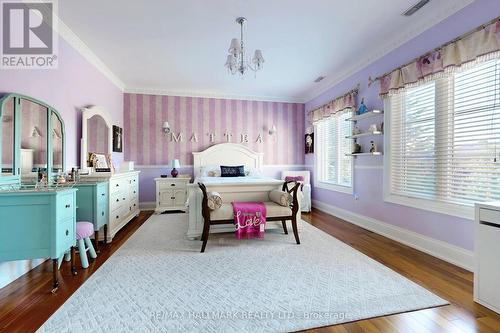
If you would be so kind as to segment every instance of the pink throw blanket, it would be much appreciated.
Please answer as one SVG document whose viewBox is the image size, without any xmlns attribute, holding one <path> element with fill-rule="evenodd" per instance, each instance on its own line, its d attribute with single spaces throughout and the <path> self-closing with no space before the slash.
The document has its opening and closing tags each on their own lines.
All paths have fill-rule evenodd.
<svg viewBox="0 0 500 333">
<path fill-rule="evenodd" d="M 264 236 L 266 217 L 266 207 L 264 203 L 260 202 L 233 202 L 234 221 L 236 228 L 235 235 L 237 239 L 263 238 Z"/>
</svg>

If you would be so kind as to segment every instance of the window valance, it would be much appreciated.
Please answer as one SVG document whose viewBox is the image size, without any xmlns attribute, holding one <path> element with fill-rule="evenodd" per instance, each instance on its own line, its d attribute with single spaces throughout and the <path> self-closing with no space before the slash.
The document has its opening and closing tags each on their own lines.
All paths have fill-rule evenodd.
<svg viewBox="0 0 500 333">
<path fill-rule="evenodd" d="M 380 82 L 380 95 L 383 97 L 392 92 L 396 92 L 411 85 L 428 80 L 448 71 L 452 71 L 464 64 L 475 61 L 486 61 L 497 56 L 500 51 L 500 17 L 497 17 L 495 20 L 451 42 L 446 44 L 419 58 L 378 78 Z"/>
<path fill-rule="evenodd" d="M 357 94 L 358 89 L 354 89 L 346 94 L 337 98 L 322 106 L 316 109 L 311 112 L 312 118 L 313 123 L 329 117 L 339 112 L 349 108 L 355 108 L 356 103 L 355 99 Z"/>
</svg>

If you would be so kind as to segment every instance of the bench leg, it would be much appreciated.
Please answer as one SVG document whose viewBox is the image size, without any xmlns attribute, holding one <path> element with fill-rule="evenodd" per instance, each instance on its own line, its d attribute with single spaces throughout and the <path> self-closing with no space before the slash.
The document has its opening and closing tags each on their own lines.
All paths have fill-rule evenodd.
<svg viewBox="0 0 500 333">
<path fill-rule="evenodd" d="M 288 234 L 288 232 L 286 224 L 286 220 L 282 220 L 282 226 L 285 234 Z"/>
<path fill-rule="evenodd" d="M 292 218 L 292 226 L 295 238 L 297 244 L 300 244 L 300 241 L 298 233 L 297 222 L 295 214 Z"/>
<path fill-rule="evenodd" d="M 204 224 L 204 226 L 202 235 L 201 239 L 203 242 L 202 247 L 200 252 L 203 253 L 205 250 L 209 235 L 210 225 L 210 221 L 206 221 L 205 219 Z"/>
</svg>

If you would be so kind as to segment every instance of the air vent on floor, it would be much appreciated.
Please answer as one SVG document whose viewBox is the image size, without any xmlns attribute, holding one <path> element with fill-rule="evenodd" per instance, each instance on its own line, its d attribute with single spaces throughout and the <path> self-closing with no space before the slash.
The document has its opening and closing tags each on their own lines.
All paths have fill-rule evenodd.
<svg viewBox="0 0 500 333">
<path fill-rule="evenodd" d="M 325 78 L 324 76 L 320 76 L 318 77 L 313 81 L 316 83 L 320 82 L 321 81 Z"/>
<path fill-rule="evenodd" d="M 412 15 L 423 7 L 431 1 L 429 0 L 421 0 L 413 6 L 409 8 L 409 9 L 402 13 L 403 16 L 407 16 L 407 17 Z"/>
</svg>

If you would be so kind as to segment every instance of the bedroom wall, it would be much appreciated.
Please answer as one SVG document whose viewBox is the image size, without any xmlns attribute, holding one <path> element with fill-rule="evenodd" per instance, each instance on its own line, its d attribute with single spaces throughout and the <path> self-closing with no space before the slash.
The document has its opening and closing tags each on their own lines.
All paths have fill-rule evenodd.
<svg viewBox="0 0 500 333">
<path fill-rule="evenodd" d="M 242 143 L 241 135 L 248 135 L 248 142 L 242 142 L 256 151 L 264 153 L 265 174 L 277 177 L 282 169 L 304 168 L 304 104 L 205 98 L 149 95 L 125 93 L 124 98 L 124 154 L 125 160 L 135 161 L 136 169 L 141 170 L 140 199 L 142 203 L 155 201 L 153 178 L 170 172 L 169 161 L 175 158 L 180 160 L 182 173 L 192 174 L 192 152 L 202 151 L 212 145 L 228 141 L 224 133 L 232 133 L 231 142 Z M 162 126 L 164 121 L 168 121 L 175 136 L 163 134 Z M 277 133 L 273 137 L 268 134 L 269 126 L 276 125 Z M 183 139 L 179 142 L 175 141 L 180 132 Z M 212 142 L 209 133 L 216 134 Z M 258 140 L 260 134 L 263 142 Z M 192 136 L 196 132 L 196 139 Z"/>
<path fill-rule="evenodd" d="M 354 162 L 354 196 L 317 188 L 313 189 L 313 198 L 317 205 L 325 204 L 389 224 L 389 227 L 393 226 L 401 228 L 405 231 L 414 232 L 420 235 L 447 243 L 442 247 L 457 252 L 463 249 L 466 255 L 471 256 L 469 250 L 473 250 L 473 221 L 467 219 L 451 216 L 384 202 L 383 197 L 383 157 L 357 157 Z M 379 85 L 375 84 L 368 88 L 368 76 L 376 77 L 405 63 L 500 15 L 500 7 L 497 0 L 477 0 L 471 4 L 375 62 L 334 86 L 321 95 L 306 103 L 306 111 L 311 110 L 344 93 L 359 83 L 361 84 L 358 98 L 364 98 L 368 108 L 383 108 L 383 104 L 378 95 L 379 91 Z M 313 155 L 308 155 L 305 160 L 310 169 L 314 169 L 314 160 Z"/>
<path fill-rule="evenodd" d="M 59 64 L 58 69 L 44 70 L 37 69 L 33 70 L 0 70 L 0 93 L 14 92 L 24 94 L 43 101 L 52 106 L 62 115 L 65 124 L 66 136 L 66 169 L 79 165 L 81 129 L 81 108 L 90 105 L 101 105 L 110 112 L 113 122 L 121 126 L 123 125 L 123 95 L 122 91 L 66 42 L 60 37 L 59 42 Z M 4 286 L 42 262 L 43 260 L 28 260 L 24 261 L 0 262 L 0 288 Z M 114 153 L 113 158 L 116 163 L 123 159 L 123 153 Z"/>
</svg>

